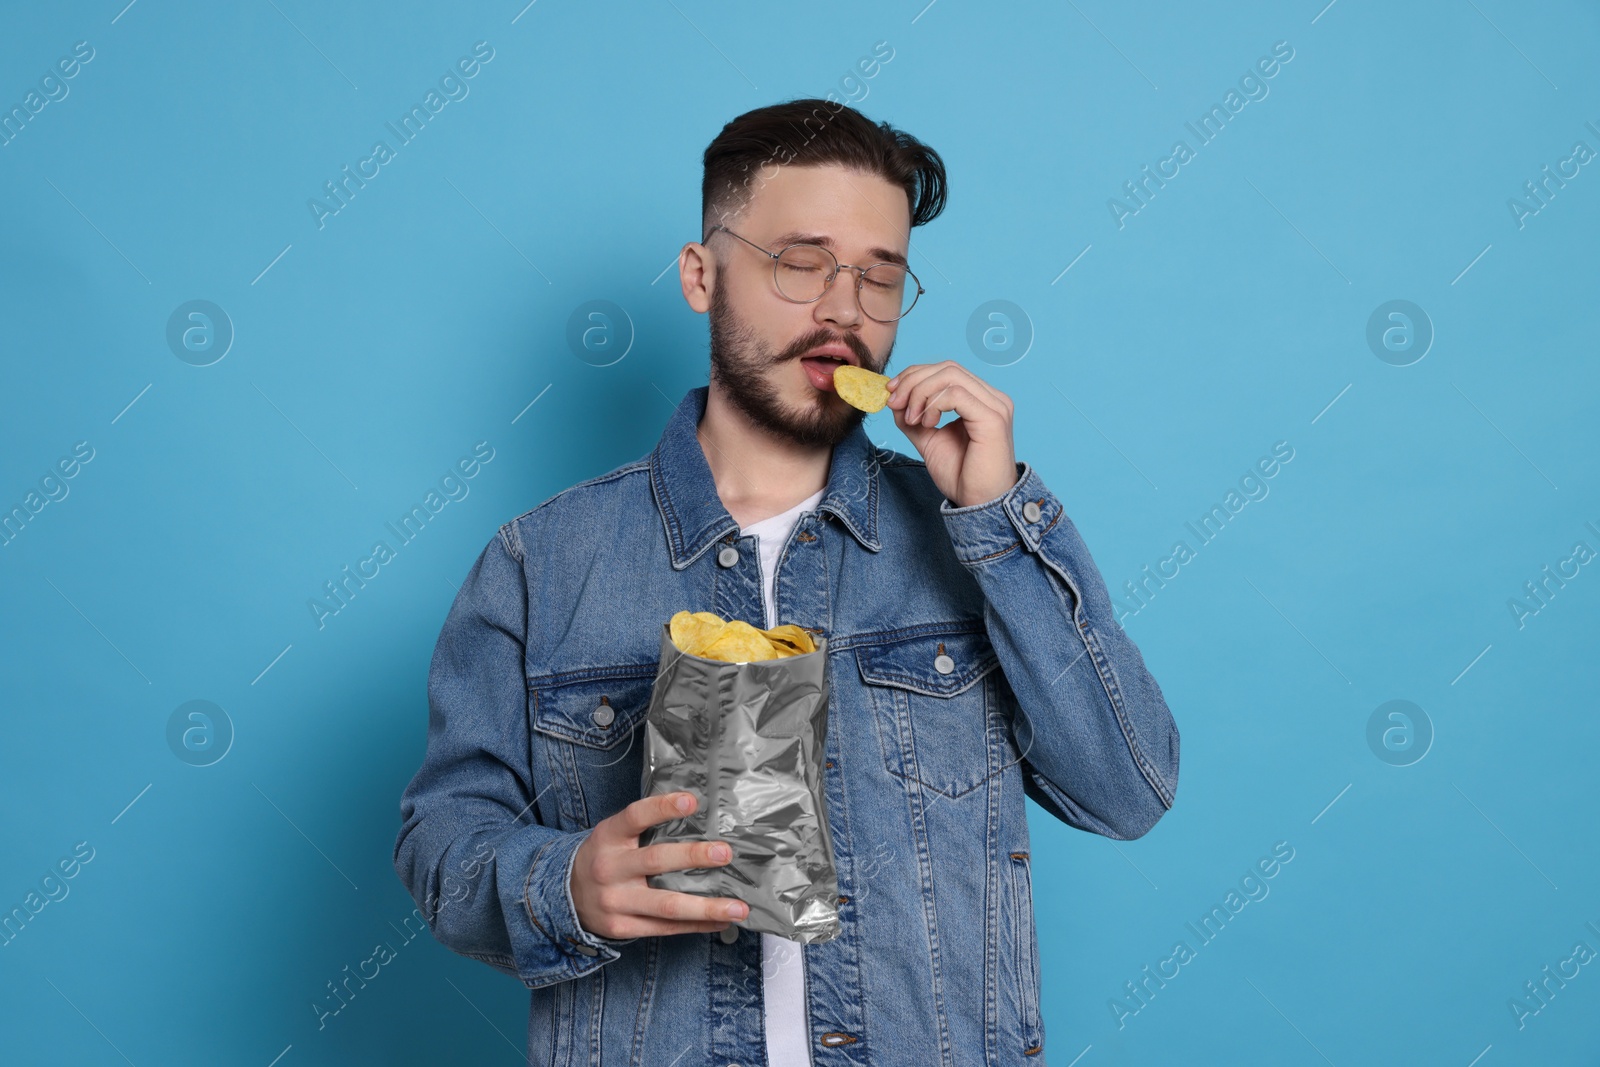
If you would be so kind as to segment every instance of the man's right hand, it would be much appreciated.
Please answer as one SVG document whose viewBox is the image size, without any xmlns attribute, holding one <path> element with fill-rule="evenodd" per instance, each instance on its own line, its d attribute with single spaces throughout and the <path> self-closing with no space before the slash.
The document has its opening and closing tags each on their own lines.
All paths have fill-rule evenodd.
<svg viewBox="0 0 1600 1067">
<path fill-rule="evenodd" d="M 582 928 L 596 936 L 617 939 L 723 930 L 748 915 L 748 907 L 736 899 L 703 896 L 651 888 L 645 876 L 671 871 L 719 866 L 731 860 L 731 846 L 719 841 L 663 842 L 640 848 L 637 840 L 646 828 L 691 814 L 698 805 L 692 793 L 680 792 L 644 797 L 597 824 L 575 854 L 570 889 Z"/>
</svg>

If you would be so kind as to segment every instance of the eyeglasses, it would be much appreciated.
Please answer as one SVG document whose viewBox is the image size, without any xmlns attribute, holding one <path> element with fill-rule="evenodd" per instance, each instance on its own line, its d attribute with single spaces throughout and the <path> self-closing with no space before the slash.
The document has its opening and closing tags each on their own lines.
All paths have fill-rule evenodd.
<svg viewBox="0 0 1600 1067">
<path fill-rule="evenodd" d="M 864 267 L 841 264 L 830 250 L 818 245 L 806 243 L 790 244 L 775 254 L 719 224 L 706 234 L 706 241 L 719 229 L 726 232 L 773 259 L 775 285 L 780 296 L 794 303 L 810 303 L 821 299 L 841 269 L 857 271 L 857 295 L 863 314 L 882 323 L 894 322 L 906 315 L 925 291 L 909 268 L 893 263 L 879 263 Z"/>
</svg>

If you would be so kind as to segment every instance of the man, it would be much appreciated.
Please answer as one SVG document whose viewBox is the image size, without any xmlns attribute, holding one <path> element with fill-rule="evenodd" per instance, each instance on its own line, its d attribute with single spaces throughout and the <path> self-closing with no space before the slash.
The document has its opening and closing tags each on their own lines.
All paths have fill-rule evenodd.
<svg viewBox="0 0 1600 1067">
<path fill-rule="evenodd" d="M 1062 503 L 1013 452 L 1012 399 L 952 361 L 909 365 L 891 380 L 891 413 L 922 459 L 875 447 L 831 382 L 839 361 L 881 371 L 920 288 L 906 267 L 910 230 L 941 212 L 946 185 L 940 156 L 912 137 L 827 100 L 802 100 L 751 111 L 728 124 L 704 153 L 703 238 L 680 251 L 682 292 L 693 310 L 710 313 L 710 384 L 687 393 L 649 455 L 565 490 L 500 528 L 467 575 L 433 653 L 427 757 L 403 796 L 394 865 L 442 944 L 520 978 L 531 991 L 529 1064 L 954 1066 L 1045 1062 L 1025 795 L 1069 825 L 1119 840 L 1142 836 L 1174 803 L 1180 738 L 1159 687 L 1116 619 L 1101 576 Z M 742 929 L 739 901 L 652 889 L 648 874 L 726 864 L 714 841 L 638 845 L 641 831 L 696 809 L 693 793 L 640 798 L 641 743 L 664 621 L 683 608 L 766 625 L 792 622 L 827 634 L 830 705 L 823 777 L 838 876 L 840 937 L 810 946 Z"/>
</svg>

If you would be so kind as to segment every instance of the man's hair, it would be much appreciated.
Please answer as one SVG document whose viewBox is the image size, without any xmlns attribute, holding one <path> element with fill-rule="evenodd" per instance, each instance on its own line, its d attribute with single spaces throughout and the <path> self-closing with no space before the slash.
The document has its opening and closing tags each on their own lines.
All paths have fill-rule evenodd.
<svg viewBox="0 0 1600 1067">
<path fill-rule="evenodd" d="M 874 123 L 849 105 L 818 98 L 803 98 L 751 110 L 728 122 L 705 150 L 703 162 L 702 203 L 703 233 L 738 216 L 748 205 L 757 189 L 776 174 L 777 166 L 838 164 L 880 177 L 905 190 L 911 210 L 911 227 L 927 224 L 942 212 L 948 191 L 944 163 L 935 150 L 886 122 Z"/>
</svg>

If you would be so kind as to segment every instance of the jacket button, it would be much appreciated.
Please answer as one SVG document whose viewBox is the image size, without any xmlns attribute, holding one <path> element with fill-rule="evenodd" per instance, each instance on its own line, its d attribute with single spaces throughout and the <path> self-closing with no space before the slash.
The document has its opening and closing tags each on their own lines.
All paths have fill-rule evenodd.
<svg viewBox="0 0 1600 1067">
<path fill-rule="evenodd" d="M 942 674 L 950 674 L 954 669 L 955 665 L 953 660 L 948 654 L 940 654 L 934 661 L 934 666 L 935 670 Z"/>
<path fill-rule="evenodd" d="M 723 547 L 719 552 L 717 558 L 719 564 L 724 567 L 733 567 L 739 560 L 739 554 L 737 549 L 731 545 Z"/>
<path fill-rule="evenodd" d="M 598 956 L 598 950 L 590 946 L 579 943 L 576 947 L 578 952 L 590 957 Z"/>
<path fill-rule="evenodd" d="M 601 727 L 607 727 L 614 721 L 615 715 L 614 709 L 608 704 L 603 703 L 596 708 L 592 714 L 592 719 L 595 724 Z"/>
<path fill-rule="evenodd" d="M 736 926 L 730 926 L 718 933 L 719 939 L 725 944 L 732 944 L 739 938 L 739 928 Z"/>
<path fill-rule="evenodd" d="M 1037 502 L 1029 500 L 1023 505 L 1022 512 L 1024 519 L 1029 523 L 1033 523 L 1038 522 L 1041 516 L 1041 510 Z"/>
</svg>

